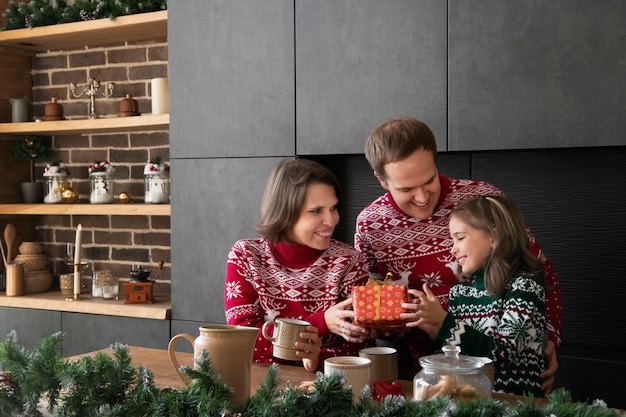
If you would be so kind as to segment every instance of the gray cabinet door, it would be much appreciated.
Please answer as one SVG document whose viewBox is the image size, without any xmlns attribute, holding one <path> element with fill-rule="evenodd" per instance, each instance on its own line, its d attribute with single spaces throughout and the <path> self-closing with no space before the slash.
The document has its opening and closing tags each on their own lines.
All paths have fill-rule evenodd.
<svg viewBox="0 0 626 417">
<path fill-rule="evenodd" d="M 626 2 L 619 0 L 592 2 L 585 0 L 531 0 L 519 2 L 506 2 L 490 0 L 478 0 L 469 2 L 449 2 L 449 151 L 624 145 L 626 126 L 623 98 L 626 94 L 625 74 L 626 58 Z"/>
<path fill-rule="evenodd" d="M 183 4 L 174 3 L 168 10 L 168 24 L 170 95 L 171 118 L 170 122 L 171 158 L 245 157 L 250 156 L 291 156 L 295 152 L 294 87 L 294 55 L 293 0 L 250 0 L 226 1 L 186 0 Z"/>
<path fill-rule="evenodd" d="M 53 311 L 29 309 L 6 307 L 0 308 L 0 337 L 3 342 L 11 331 L 15 330 L 17 337 L 18 344 L 30 349 L 41 342 L 41 339 L 62 330 L 61 321 L 61 312 Z"/>
<path fill-rule="evenodd" d="M 408 115 L 421 119 L 432 128 L 437 138 L 439 150 L 446 150 L 446 128 L 447 2 L 438 0 L 413 1 L 401 0 L 296 0 L 296 46 L 296 123 L 297 155 L 363 153 L 365 141 L 370 131 L 377 125 L 395 116 Z"/>
<path fill-rule="evenodd" d="M 102 349 L 108 348 L 115 343 L 120 343 L 128 345 L 160 349 L 166 349 L 170 338 L 170 320 L 158 320 L 111 316 L 71 313 L 62 313 L 63 330 L 65 334 L 62 349 L 64 356 L 70 356 Z"/>
</svg>

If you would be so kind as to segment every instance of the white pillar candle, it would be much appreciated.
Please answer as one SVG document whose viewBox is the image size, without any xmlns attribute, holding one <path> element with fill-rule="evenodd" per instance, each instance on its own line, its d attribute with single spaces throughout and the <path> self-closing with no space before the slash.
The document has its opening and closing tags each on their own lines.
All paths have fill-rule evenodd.
<svg viewBox="0 0 626 417">
<path fill-rule="evenodd" d="M 81 260 L 80 255 L 81 240 L 82 238 L 81 234 L 82 230 L 82 224 L 79 224 L 77 228 L 75 240 L 74 268 L 74 299 L 78 299 L 80 294 L 81 287 L 80 277 L 81 279 L 80 264 Z"/>
<path fill-rule="evenodd" d="M 169 101 L 168 82 L 168 78 L 155 78 L 151 80 L 152 108 L 152 114 L 162 114 L 169 113 Z"/>
</svg>

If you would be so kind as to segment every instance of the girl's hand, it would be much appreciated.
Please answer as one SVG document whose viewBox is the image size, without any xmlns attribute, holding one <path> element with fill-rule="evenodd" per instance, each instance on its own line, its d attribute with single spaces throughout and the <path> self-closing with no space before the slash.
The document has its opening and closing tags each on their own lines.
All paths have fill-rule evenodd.
<svg viewBox="0 0 626 417">
<path fill-rule="evenodd" d="M 422 291 L 411 289 L 407 292 L 414 297 L 411 303 L 403 303 L 402 307 L 413 311 L 409 313 L 405 313 L 401 314 L 401 318 L 407 320 L 406 327 L 418 327 L 426 332 L 434 341 L 438 332 L 442 325 L 447 313 L 441 306 L 438 299 L 425 283 Z"/>
<path fill-rule="evenodd" d="M 314 326 L 310 325 L 306 327 L 306 332 L 302 332 L 298 335 L 303 339 L 308 340 L 308 342 L 301 342 L 299 341 L 295 342 L 296 351 L 296 355 L 302 359 L 304 368 L 310 372 L 316 372 L 319 361 L 319 357 L 321 350 L 321 340 L 318 334 L 318 329 Z"/>
</svg>

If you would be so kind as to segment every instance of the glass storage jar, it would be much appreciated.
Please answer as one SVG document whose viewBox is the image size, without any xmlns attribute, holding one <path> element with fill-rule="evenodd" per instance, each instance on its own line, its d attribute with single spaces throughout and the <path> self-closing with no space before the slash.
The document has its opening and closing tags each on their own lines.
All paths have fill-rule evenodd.
<svg viewBox="0 0 626 417">
<path fill-rule="evenodd" d="M 67 174 L 63 172 L 64 173 L 44 174 L 44 203 L 59 203 L 63 202 L 62 195 L 63 190 L 70 185 L 69 184 Z"/>
<path fill-rule="evenodd" d="M 422 370 L 414 377 L 413 386 L 413 399 L 417 401 L 423 401 L 438 397 L 447 396 L 457 399 L 470 400 L 481 397 L 491 397 L 491 383 L 488 377 L 483 373 L 484 359 L 470 356 L 460 355 L 460 347 L 447 345 L 443 347 L 443 354 L 436 354 L 423 357 L 419 360 Z"/>
<path fill-rule="evenodd" d="M 169 172 L 161 171 L 151 173 L 145 174 L 145 203 L 153 203 L 157 204 L 162 203 L 170 203 L 170 183 Z"/>
<path fill-rule="evenodd" d="M 90 203 L 96 204 L 107 203 L 111 203 L 114 201 L 113 184 L 112 176 L 108 173 L 104 172 L 93 172 L 89 174 L 90 182 Z"/>
</svg>

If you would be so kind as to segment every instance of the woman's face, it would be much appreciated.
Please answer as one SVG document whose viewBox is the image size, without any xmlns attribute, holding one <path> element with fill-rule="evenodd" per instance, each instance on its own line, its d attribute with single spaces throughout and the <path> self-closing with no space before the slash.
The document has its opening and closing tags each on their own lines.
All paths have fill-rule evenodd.
<svg viewBox="0 0 626 417">
<path fill-rule="evenodd" d="M 329 249 L 332 235 L 335 228 L 339 220 L 339 214 L 337 208 L 338 200 L 333 186 L 319 183 L 312 183 L 306 186 L 305 198 L 298 218 L 293 227 L 287 235 L 288 240 L 292 243 L 304 245 L 321 250 Z"/>
<path fill-rule="evenodd" d="M 456 259 L 464 274 L 470 274 L 476 272 L 479 268 L 483 266 L 491 255 L 492 250 L 495 246 L 495 242 L 491 235 L 475 228 L 462 221 L 458 216 L 452 215 L 449 220 L 449 228 L 453 243 L 451 253 Z"/>
</svg>

